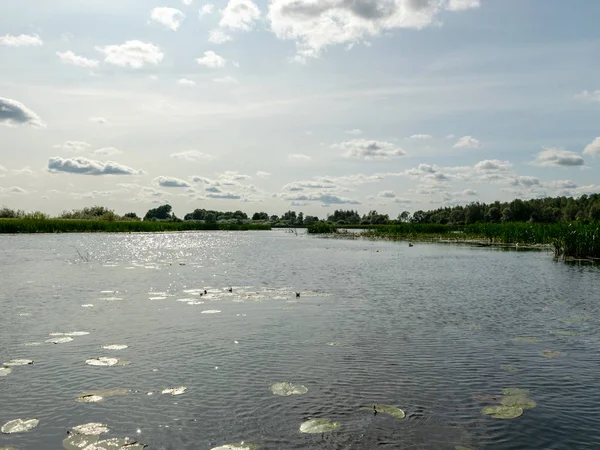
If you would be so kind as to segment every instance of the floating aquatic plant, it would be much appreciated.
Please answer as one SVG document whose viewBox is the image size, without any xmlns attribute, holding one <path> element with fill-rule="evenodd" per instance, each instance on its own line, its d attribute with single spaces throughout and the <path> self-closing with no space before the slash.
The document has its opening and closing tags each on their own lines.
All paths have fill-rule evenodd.
<svg viewBox="0 0 600 450">
<path fill-rule="evenodd" d="M 273 384 L 270 388 L 273 394 L 283 396 L 299 395 L 307 393 L 308 389 L 303 385 L 299 384 L 295 384 L 288 382 L 281 382 Z"/>
<path fill-rule="evenodd" d="M 95 403 L 104 401 L 104 397 L 103 397 L 99 395 L 91 394 L 87 394 L 89 395 L 84 395 L 77 397 L 76 401 L 82 403 Z"/>
<path fill-rule="evenodd" d="M 121 396 L 129 394 L 131 390 L 117 388 L 115 389 L 109 389 L 90 392 L 83 393 L 77 397 L 76 401 L 84 403 L 88 403 L 101 402 L 106 398 L 117 396 Z"/>
<path fill-rule="evenodd" d="M 339 342 L 335 341 L 329 341 L 331 342 L 327 342 L 328 347 L 329 346 L 333 346 L 337 347 L 339 346 L 343 346 L 343 344 Z"/>
<path fill-rule="evenodd" d="M 219 310 L 204 310 L 200 312 L 203 314 L 212 314 L 221 313 L 221 311 Z"/>
<path fill-rule="evenodd" d="M 500 368 L 503 370 L 510 372 L 518 372 L 519 370 L 519 369 L 511 365 L 500 365 Z"/>
<path fill-rule="evenodd" d="M 117 358 L 103 357 L 98 357 L 100 358 L 95 358 L 86 360 L 86 364 L 93 366 L 113 366 L 119 363 L 119 359 Z"/>
<path fill-rule="evenodd" d="M 8 367 L 0 367 L 0 377 L 6 376 L 10 374 L 12 372 L 12 368 Z"/>
<path fill-rule="evenodd" d="M 95 435 L 87 435 L 75 433 L 70 433 L 68 437 L 62 441 L 63 447 L 68 450 L 86 450 L 92 448 L 99 441 L 99 436 Z"/>
<path fill-rule="evenodd" d="M 170 394 L 173 396 L 182 395 L 187 389 L 186 387 L 182 386 L 180 387 L 163 389 L 161 393 L 164 394 Z"/>
<path fill-rule="evenodd" d="M 91 422 L 93 423 L 89 423 L 73 427 L 73 432 L 84 435 L 98 435 L 109 432 L 109 429 L 107 425 L 101 423 L 97 423 Z"/>
<path fill-rule="evenodd" d="M 519 417 L 523 414 L 523 409 L 519 407 L 515 407 L 499 405 L 497 406 L 491 406 L 484 408 L 481 412 L 482 414 L 491 416 L 491 417 L 499 419 L 513 419 Z"/>
<path fill-rule="evenodd" d="M 38 346 L 44 344 L 41 342 L 27 342 L 22 344 L 24 346 Z"/>
<path fill-rule="evenodd" d="M 401 419 L 405 418 L 405 412 L 401 409 L 391 405 L 375 404 L 371 406 L 360 407 L 363 409 L 367 409 L 378 413 L 387 414 L 397 419 Z"/>
<path fill-rule="evenodd" d="M 588 315 L 581 315 L 577 316 L 573 316 L 569 318 L 563 319 L 561 319 L 561 322 L 568 323 L 581 323 L 586 321 L 592 319 L 592 317 Z"/>
<path fill-rule="evenodd" d="M 8 434 L 24 432 L 28 431 L 36 427 L 39 423 L 39 419 L 16 419 L 8 422 L 1 427 L 0 431 L 3 433 Z"/>
<path fill-rule="evenodd" d="M 111 344 L 113 345 L 108 345 L 102 346 L 103 349 L 112 350 L 122 350 L 128 348 L 128 346 L 127 345 L 117 344 Z"/>
<path fill-rule="evenodd" d="M 554 331 L 551 333 L 555 335 L 568 336 L 579 336 L 580 334 L 581 333 L 570 331 Z"/>
<path fill-rule="evenodd" d="M 62 336 L 64 337 L 52 338 L 48 339 L 44 342 L 49 343 L 60 344 L 69 342 L 73 341 L 73 338 L 69 336 Z"/>
<path fill-rule="evenodd" d="M 527 343 L 536 343 L 540 342 L 540 339 L 536 337 L 516 337 L 512 339 L 514 342 Z"/>
<path fill-rule="evenodd" d="M 4 363 L 4 366 L 9 367 L 26 365 L 30 365 L 34 363 L 34 361 L 33 360 L 25 359 L 15 359 Z"/>
<path fill-rule="evenodd" d="M 559 358 L 564 356 L 564 353 L 563 353 L 559 351 L 547 350 L 543 350 L 541 353 L 542 356 L 546 358 L 554 359 Z"/>
<path fill-rule="evenodd" d="M 302 423 L 299 428 L 300 432 L 313 434 L 317 433 L 321 433 L 330 432 L 339 429 L 341 425 L 337 422 L 324 418 L 314 418 L 316 419 L 311 419 Z"/>
<path fill-rule="evenodd" d="M 63 447 L 69 450 L 136 450 L 145 448 L 147 446 L 138 442 L 129 438 L 114 438 L 98 441 L 98 436 L 88 436 L 75 433 L 71 435 L 63 441 Z"/>
<path fill-rule="evenodd" d="M 536 408 L 537 404 L 534 400 L 530 398 L 525 395 L 509 395 L 501 398 L 501 403 L 503 406 L 514 407 L 518 407 L 524 410 L 529 409 Z"/>
<path fill-rule="evenodd" d="M 257 450 L 260 448 L 258 445 L 249 443 L 241 442 L 239 443 L 232 444 L 228 444 L 221 446 L 212 448 L 211 450 Z"/>
</svg>

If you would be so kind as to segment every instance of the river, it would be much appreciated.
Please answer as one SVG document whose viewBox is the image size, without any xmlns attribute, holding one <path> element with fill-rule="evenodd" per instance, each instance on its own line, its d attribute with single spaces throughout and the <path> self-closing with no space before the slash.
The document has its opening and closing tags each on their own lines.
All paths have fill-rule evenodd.
<svg viewBox="0 0 600 450">
<path fill-rule="evenodd" d="M 240 441 L 259 445 L 261 449 L 460 449 L 600 449 L 600 305 L 600 267 L 556 262 L 548 252 L 522 252 L 448 245 L 320 238 L 277 231 L 263 232 L 198 232 L 159 234 L 73 234 L 0 236 L 0 362 L 28 358 L 35 363 L 12 367 L 12 372 L 0 378 L 0 425 L 17 418 L 39 418 L 39 425 L 26 433 L 0 434 L 0 445 L 25 450 L 53 450 L 60 449 L 67 430 L 87 422 L 102 422 L 111 430 L 101 438 L 127 436 L 148 445 L 148 450 L 184 449 L 205 450 Z M 524 388 L 537 405 L 511 421 L 481 414 L 483 408 L 500 404 L 504 388 Z M 300 424 L 312 418 L 326 418 L 338 422 L 340 428 L 328 433 L 306 434 L 299 431 Z M 288 396 L 273 395 L 269 386 L 285 381 L 306 386 L 308 393 Z M 404 420 L 371 410 L 373 404 L 395 405 L 406 413 Z M 85 361 L 100 357 L 117 358 L 119 363 L 112 366 L 89 365 Z M 78 396 L 93 392 L 106 395 L 101 402 L 77 402 Z M 74 332 L 73 341 L 57 344 L 44 342 L 69 336 L 50 334 Z M 181 395 L 162 394 L 163 389 L 186 387 Z M 101 347 L 114 344 L 129 346 L 118 351 Z"/>
</svg>

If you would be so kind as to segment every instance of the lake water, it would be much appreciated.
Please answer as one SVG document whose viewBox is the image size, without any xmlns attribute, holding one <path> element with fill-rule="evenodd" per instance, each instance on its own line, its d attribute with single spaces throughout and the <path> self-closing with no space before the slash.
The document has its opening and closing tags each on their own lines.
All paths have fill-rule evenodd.
<svg viewBox="0 0 600 450">
<path fill-rule="evenodd" d="M 600 449 L 600 305 L 600 267 L 558 263 L 546 252 L 520 252 L 435 244 L 418 244 L 328 239 L 275 231 L 270 232 L 204 232 L 161 234 L 85 234 L 0 236 L 0 362 L 19 358 L 35 360 L 34 365 L 18 366 L 0 380 L 0 425 L 15 418 L 40 418 L 40 424 L 28 433 L 0 434 L 0 445 L 26 450 L 57 450 L 71 427 L 89 422 L 103 422 L 111 429 L 106 437 L 130 436 L 154 449 L 207 449 L 241 441 L 257 444 L 263 449 L 454 449 L 456 445 L 476 449 Z M 528 389 L 537 406 L 514 420 L 495 419 L 480 413 L 509 387 Z M 300 434 L 299 425 L 310 418 L 328 418 L 341 423 L 339 430 L 323 434 Z M 284 397 L 272 394 L 269 386 L 283 380 L 307 386 L 307 394 Z M 98 403 L 77 403 L 79 394 L 110 389 L 128 389 L 128 395 L 111 396 Z M 396 405 L 407 413 L 403 420 L 359 408 L 373 403 Z M 89 331 L 65 344 L 44 343 L 51 332 Z M 86 359 L 112 356 L 130 362 L 109 367 L 86 365 Z M 183 395 L 161 394 L 162 389 L 186 386 Z M 102 345 L 127 344 L 127 350 L 105 350 Z M 560 358 L 544 358 L 543 350 L 561 351 Z M 515 342 L 514 337 L 539 337 L 539 342 Z M 555 335 L 556 331 L 577 332 L 575 336 Z"/>
</svg>

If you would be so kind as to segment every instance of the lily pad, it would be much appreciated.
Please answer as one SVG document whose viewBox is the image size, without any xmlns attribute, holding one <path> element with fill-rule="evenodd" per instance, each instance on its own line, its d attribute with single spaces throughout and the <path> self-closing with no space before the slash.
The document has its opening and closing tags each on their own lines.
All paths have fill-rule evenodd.
<svg viewBox="0 0 600 450">
<path fill-rule="evenodd" d="M 212 448 L 211 450 L 257 450 L 260 448 L 258 445 L 249 443 L 241 442 L 240 443 L 230 444 Z"/>
<path fill-rule="evenodd" d="M 96 394 L 88 394 L 86 395 L 82 395 L 78 397 L 77 397 L 76 401 L 82 403 L 95 403 L 104 401 L 104 397 L 101 396 Z"/>
<path fill-rule="evenodd" d="M 579 336 L 580 334 L 581 333 L 570 331 L 554 331 L 551 333 L 555 335 L 568 336 Z"/>
<path fill-rule="evenodd" d="M 119 359 L 117 358 L 104 357 L 100 357 L 98 358 L 90 359 L 86 360 L 86 364 L 94 366 L 113 366 L 119 363 Z"/>
<path fill-rule="evenodd" d="M 42 342 L 27 342 L 22 344 L 24 346 L 37 346 L 42 345 Z"/>
<path fill-rule="evenodd" d="M 94 307 L 94 305 L 92 304 L 82 304 L 81 307 L 85 308 Z"/>
<path fill-rule="evenodd" d="M 541 340 L 539 338 L 535 337 L 516 337 L 512 339 L 514 342 L 527 343 L 539 343 Z"/>
<path fill-rule="evenodd" d="M 44 342 L 50 343 L 59 344 L 70 342 L 73 341 L 73 338 L 69 336 L 65 336 L 61 337 L 48 339 Z"/>
<path fill-rule="evenodd" d="M 39 423 L 39 419 L 15 419 L 4 424 L 0 430 L 3 433 L 7 434 L 25 432 L 30 430 L 36 427 Z"/>
<path fill-rule="evenodd" d="M 25 359 L 15 359 L 4 363 L 4 366 L 9 367 L 15 366 L 30 365 L 34 363 L 34 361 L 33 360 Z"/>
<path fill-rule="evenodd" d="M 82 449 L 86 450 L 92 445 L 97 443 L 99 439 L 99 435 L 87 435 L 75 433 L 71 433 L 67 438 L 63 440 L 63 447 L 68 450 L 80 450 Z"/>
<path fill-rule="evenodd" d="M 397 419 L 401 419 L 405 418 L 405 412 L 399 408 L 391 405 L 375 404 L 369 407 L 363 407 L 360 409 L 367 409 L 371 411 L 375 411 L 378 413 L 387 414 Z"/>
<path fill-rule="evenodd" d="M 515 407 L 505 406 L 497 405 L 499 406 L 491 406 L 484 408 L 481 412 L 482 414 L 491 416 L 491 417 L 499 419 L 513 419 L 519 417 L 523 414 L 523 409 L 519 407 Z"/>
<path fill-rule="evenodd" d="M 204 310 L 200 312 L 202 313 L 200 314 L 212 314 L 221 313 L 221 311 L 219 310 Z"/>
<path fill-rule="evenodd" d="M 588 315 L 581 315 L 577 316 L 573 316 L 569 318 L 563 319 L 561 319 L 561 322 L 568 323 L 581 323 L 586 321 L 592 319 L 592 317 Z"/>
<path fill-rule="evenodd" d="M 64 336 L 70 336 L 74 337 L 79 336 L 89 335 L 90 333 L 86 331 L 72 331 L 74 332 L 70 332 L 64 333 Z"/>
<path fill-rule="evenodd" d="M 111 439 L 103 440 L 84 448 L 83 450 L 124 450 L 143 449 L 145 446 L 142 444 L 136 443 L 138 442 L 129 438 L 113 438 Z"/>
<path fill-rule="evenodd" d="M 541 353 L 542 356 L 546 358 L 555 359 L 560 358 L 564 356 L 564 353 L 563 353 L 559 351 L 547 350 L 543 350 Z"/>
<path fill-rule="evenodd" d="M 12 374 L 12 368 L 8 367 L 0 367 L 0 377 L 3 377 L 9 375 L 11 372 Z"/>
<path fill-rule="evenodd" d="M 511 396 L 518 395 L 525 396 L 530 393 L 530 389 L 516 388 L 510 387 L 512 388 L 507 388 L 503 389 L 503 394 L 507 396 Z"/>
<path fill-rule="evenodd" d="M 503 406 L 514 407 L 518 407 L 522 409 L 529 409 L 534 408 L 538 405 L 534 400 L 524 395 L 510 395 L 502 398 L 501 403 Z"/>
<path fill-rule="evenodd" d="M 341 425 L 337 422 L 324 418 L 314 418 L 316 419 L 311 419 L 302 423 L 299 428 L 300 432 L 313 434 L 320 433 L 330 432 L 339 429 Z"/>
<path fill-rule="evenodd" d="M 76 401 L 86 403 L 100 402 L 107 398 L 115 396 L 123 396 L 129 394 L 130 390 L 126 389 L 116 388 L 114 389 L 108 389 L 96 391 L 88 392 L 81 394 L 77 397 Z"/>
<path fill-rule="evenodd" d="M 112 350 L 120 350 L 128 348 L 128 346 L 127 345 L 115 344 L 111 344 L 113 345 L 108 345 L 102 346 L 103 349 Z"/>
<path fill-rule="evenodd" d="M 170 394 L 173 396 L 182 395 L 187 389 L 186 387 L 182 386 L 180 387 L 163 389 L 161 393 L 164 394 Z"/>
<path fill-rule="evenodd" d="M 295 384 L 288 382 L 279 382 L 279 383 L 272 384 L 270 388 L 273 394 L 283 396 L 299 395 L 307 393 L 308 389 L 303 385 L 299 384 Z"/>
<path fill-rule="evenodd" d="M 519 370 L 519 369 L 511 365 L 500 365 L 500 368 L 503 370 L 510 372 L 518 372 Z"/>
<path fill-rule="evenodd" d="M 330 346 L 338 347 L 339 346 L 343 346 L 343 344 L 339 342 L 335 341 L 334 341 L 327 342 L 327 345 Z"/>
<path fill-rule="evenodd" d="M 93 423 L 89 423 L 73 427 L 72 431 L 79 434 L 86 435 L 99 435 L 110 431 L 107 425 L 101 423 L 97 423 L 91 422 Z"/>
</svg>

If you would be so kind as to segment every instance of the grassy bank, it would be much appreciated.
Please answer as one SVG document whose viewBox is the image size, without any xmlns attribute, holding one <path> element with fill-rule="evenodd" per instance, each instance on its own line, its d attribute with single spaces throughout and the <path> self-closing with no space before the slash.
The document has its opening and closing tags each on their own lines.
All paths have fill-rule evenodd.
<svg viewBox="0 0 600 450">
<path fill-rule="evenodd" d="M 189 221 L 180 222 L 124 221 L 84 220 L 62 219 L 45 219 L 41 220 L 29 219 L 0 219 L 0 233 L 58 233 L 81 232 L 156 232 L 202 230 L 228 230 L 235 231 L 258 230 L 270 230 L 270 226 L 265 224 L 220 224 Z"/>
<path fill-rule="evenodd" d="M 425 224 L 403 223 L 392 225 L 371 226 L 361 233 L 347 233 L 348 236 L 399 240 L 467 242 L 473 242 L 483 245 L 506 244 L 532 246 L 547 246 L 553 248 L 556 256 L 560 256 L 576 258 L 600 258 L 600 223 L 584 223 L 580 222 L 547 224 L 539 223 L 520 223 L 473 224 L 465 226 L 453 226 L 437 224 Z M 322 223 L 321 225 L 308 229 L 309 233 L 340 233 L 346 226 L 337 227 L 330 224 Z"/>
</svg>

